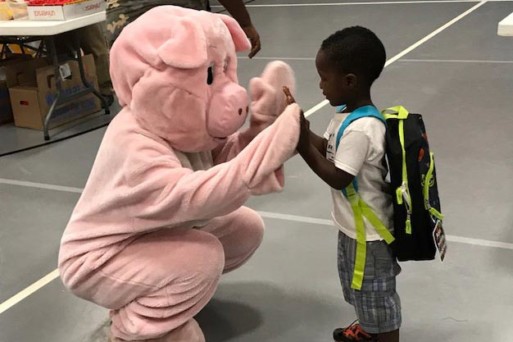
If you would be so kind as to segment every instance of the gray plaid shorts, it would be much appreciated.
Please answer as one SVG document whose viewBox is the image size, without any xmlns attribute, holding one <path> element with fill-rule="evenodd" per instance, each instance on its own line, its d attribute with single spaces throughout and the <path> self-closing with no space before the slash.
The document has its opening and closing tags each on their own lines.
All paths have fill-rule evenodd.
<svg viewBox="0 0 513 342">
<path fill-rule="evenodd" d="M 401 269 L 394 257 L 390 248 L 385 241 L 367 241 L 367 252 L 363 283 L 361 290 L 352 290 L 351 285 L 354 269 L 356 250 L 356 240 L 350 238 L 343 233 L 339 231 L 338 248 L 338 269 L 345 301 L 354 306 L 361 327 L 367 332 L 373 334 L 389 332 L 399 329 L 401 325 L 401 306 L 400 299 L 396 291 L 396 276 L 400 273 Z"/>
</svg>

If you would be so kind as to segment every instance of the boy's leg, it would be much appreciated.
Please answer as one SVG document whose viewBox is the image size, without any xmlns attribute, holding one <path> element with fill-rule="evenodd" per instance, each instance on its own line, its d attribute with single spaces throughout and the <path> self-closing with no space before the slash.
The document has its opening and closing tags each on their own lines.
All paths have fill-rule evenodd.
<svg viewBox="0 0 513 342">
<path fill-rule="evenodd" d="M 380 342 L 399 342 L 399 329 L 398 329 L 391 332 L 377 334 L 377 341 Z"/>
<path fill-rule="evenodd" d="M 401 306 L 400 299 L 396 291 L 396 277 L 400 272 L 400 268 L 397 262 L 393 256 L 391 248 L 383 241 L 367 242 L 367 257 L 363 283 L 361 291 L 355 291 L 356 303 L 355 307 L 359 318 L 361 327 L 367 332 L 373 334 L 377 334 L 379 342 L 384 338 L 388 338 L 383 341 L 397 341 L 387 339 L 395 336 L 399 336 L 398 332 L 401 325 Z"/>
<path fill-rule="evenodd" d="M 399 341 L 399 328 L 401 324 L 401 315 L 400 300 L 395 290 L 395 276 L 400 273 L 400 268 L 393 256 L 390 247 L 383 241 L 367 242 L 367 254 L 363 285 L 360 291 L 350 289 L 354 268 L 356 249 L 356 241 L 339 232 L 339 248 L 338 255 L 339 273 L 346 301 L 355 307 L 359 324 L 350 329 L 354 335 L 368 336 L 361 339 L 370 341 L 378 339 L 378 341 Z M 358 339 L 342 339 L 346 329 L 337 329 L 334 333 L 335 340 L 346 341 L 358 341 Z M 352 335 L 348 330 L 347 335 Z"/>
</svg>

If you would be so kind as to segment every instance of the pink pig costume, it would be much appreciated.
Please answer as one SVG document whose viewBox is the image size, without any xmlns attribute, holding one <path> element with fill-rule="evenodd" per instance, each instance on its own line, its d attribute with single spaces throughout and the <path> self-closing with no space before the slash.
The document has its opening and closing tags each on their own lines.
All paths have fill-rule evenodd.
<svg viewBox="0 0 513 342">
<path fill-rule="evenodd" d="M 170 6 L 154 8 L 125 28 L 111 50 L 111 74 L 116 93 L 123 108 L 110 125 L 104 137 L 89 178 L 62 238 L 59 256 L 59 269 L 64 284 L 76 295 L 111 310 L 111 341 L 168 341 L 201 342 L 206 340 L 194 317 L 213 296 L 222 273 L 238 268 L 255 252 L 262 240 L 264 225 L 258 214 L 243 205 L 251 195 L 260 195 L 282 190 L 284 181 L 282 164 L 293 155 L 299 136 L 299 107 L 295 104 L 286 107 L 281 85 L 294 86 L 293 71 L 283 62 L 271 62 L 260 77 L 250 81 L 252 115 L 247 129 L 241 129 L 247 117 L 249 100 L 246 90 L 237 83 L 237 52 L 249 49 L 249 42 L 236 22 L 228 16 Z"/>
</svg>

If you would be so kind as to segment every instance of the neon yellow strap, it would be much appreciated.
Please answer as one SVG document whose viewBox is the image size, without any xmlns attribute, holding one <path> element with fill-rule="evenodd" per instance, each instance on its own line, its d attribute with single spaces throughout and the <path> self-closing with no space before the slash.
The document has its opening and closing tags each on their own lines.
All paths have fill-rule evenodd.
<svg viewBox="0 0 513 342">
<path fill-rule="evenodd" d="M 407 118 L 409 114 L 409 112 L 402 106 L 393 106 L 395 107 L 390 107 L 382 111 L 383 116 L 384 114 L 385 119 L 393 118 L 403 120 Z"/>
<path fill-rule="evenodd" d="M 375 229 L 378 234 L 388 243 L 386 244 L 391 244 L 395 239 L 394 237 L 382 222 L 376 215 L 368 205 L 360 198 L 359 203 L 362 210 L 363 215 L 372 225 Z"/>
<path fill-rule="evenodd" d="M 425 206 L 426 210 L 428 210 L 430 214 L 440 220 L 444 220 L 444 215 L 434 208 L 431 207 L 429 203 L 429 189 L 432 185 L 431 182 L 433 177 L 434 167 L 434 154 L 430 152 L 430 165 L 427 173 L 426 174 L 424 181 L 423 196 L 424 196 Z"/>
<path fill-rule="evenodd" d="M 404 130 L 404 121 L 400 120 L 398 125 L 399 131 L 399 137 L 401 146 L 402 154 L 402 178 L 403 184 L 407 184 L 408 182 L 407 174 L 406 159 L 405 143 Z"/>
<path fill-rule="evenodd" d="M 406 161 L 405 141 L 404 134 L 404 120 L 400 119 L 398 124 L 400 141 L 402 153 L 402 184 L 400 188 L 402 197 L 405 201 L 406 208 L 407 214 L 407 218 L 405 224 L 405 230 L 406 234 L 412 234 L 411 223 L 411 199 L 409 191 Z"/>
<path fill-rule="evenodd" d="M 433 153 L 430 153 L 430 165 L 425 177 L 424 181 L 423 194 L 425 205 L 426 210 L 429 210 L 430 205 L 429 204 L 429 188 L 430 188 L 432 184 L 431 184 L 434 168 L 434 157 Z"/>
<path fill-rule="evenodd" d="M 363 214 L 361 208 L 357 203 L 351 203 L 353 209 L 355 220 L 357 239 L 355 262 L 352 283 L 351 288 L 358 290 L 360 290 L 362 286 L 363 280 L 366 261 L 366 235 L 364 223 L 363 218 Z"/>
<path fill-rule="evenodd" d="M 407 234 L 411 235 L 412 233 L 411 218 L 411 214 L 407 214 L 407 218 L 405 222 L 405 230 L 406 234 Z"/>
<path fill-rule="evenodd" d="M 442 220 L 444 219 L 444 215 L 439 212 L 439 211 L 434 208 L 430 207 L 428 210 L 430 214 L 440 220 Z"/>
<path fill-rule="evenodd" d="M 404 128 L 404 120 L 408 118 L 409 112 L 402 106 L 396 106 L 385 109 L 382 113 L 386 119 L 395 119 L 399 120 L 398 125 L 399 138 L 402 152 L 402 183 L 400 187 L 396 189 L 396 199 L 398 204 L 405 204 L 407 215 L 405 226 L 405 230 L 406 234 L 412 234 L 411 219 L 411 197 L 409 192 L 406 159 Z"/>
<path fill-rule="evenodd" d="M 352 207 L 355 220 L 356 234 L 357 232 L 356 250 L 355 263 L 351 288 L 358 290 L 360 290 L 362 286 L 364 275 L 366 260 L 366 234 L 364 221 L 364 217 L 372 224 L 380 236 L 389 244 L 393 242 L 394 238 L 393 236 L 382 222 L 375 214 L 372 210 L 360 197 L 355 190 L 353 185 L 351 183 L 345 190 L 348 199 Z"/>
</svg>

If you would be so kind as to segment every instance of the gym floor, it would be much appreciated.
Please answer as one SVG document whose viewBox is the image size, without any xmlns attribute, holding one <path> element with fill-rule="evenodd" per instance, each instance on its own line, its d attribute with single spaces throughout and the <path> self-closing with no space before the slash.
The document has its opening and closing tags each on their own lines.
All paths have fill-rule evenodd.
<svg viewBox="0 0 513 342">
<path fill-rule="evenodd" d="M 446 215 L 445 228 L 450 240 L 446 261 L 403 263 L 397 286 L 403 305 L 402 341 L 413 342 L 513 341 L 513 176 L 513 145 L 510 138 L 513 127 L 513 38 L 497 37 L 497 23 L 513 11 L 513 1 L 362 1 L 341 3 L 325 0 L 321 3 L 305 0 L 256 0 L 247 5 L 262 39 L 263 49 L 253 60 L 240 56 L 239 73 L 241 84 L 247 85 L 250 78 L 259 75 L 269 60 L 282 59 L 295 69 L 298 85 L 297 100 L 309 115 L 311 128 L 322 134 L 333 113 L 333 107 L 317 105 L 323 101 L 314 64 L 315 55 L 323 39 L 333 32 L 346 26 L 359 25 L 372 29 L 383 40 L 389 58 L 386 69 L 374 87 L 374 102 L 381 108 L 402 104 L 411 111 L 423 114 L 436 160 L 442 208 Z M 262 246 L 245 266 L 223 278 L 213 299 L 197 317 L 209 342 L 330 341 L 332 329 L 353 322 L 355 312 L 343 300 L 336 268 L 337 231 L 330 223 L 331 200 L 328 187 L 313 174 L 298 156 L 286 163 L 286 189 L 283 193 L 250 199 L 248 205 L 263 214 L 267 228 Z M 58 277 L 56 262 L 61 235 L 87 178 L 105 129 L 101 129 L 57 143 L 0 158 L 0 342 L 104 342 L 108 314 L 106 310 L 77 298 L 66 291 Z M 6 139 L 10 149 L 15 149 L 24 142 L 19 139 Z"/>
</svg>

